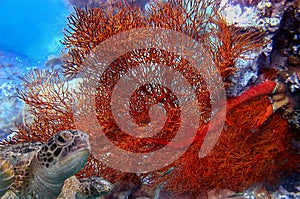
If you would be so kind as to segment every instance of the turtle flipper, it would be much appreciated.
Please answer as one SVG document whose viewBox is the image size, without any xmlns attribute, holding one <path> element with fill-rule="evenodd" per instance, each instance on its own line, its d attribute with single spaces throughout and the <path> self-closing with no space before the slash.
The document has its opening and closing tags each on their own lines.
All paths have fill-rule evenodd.
<svg viewBox="0 0 300 199">
<path fill-rule="evenodd" d="M 80 184 L 75 196 L 75 199 L 93 199 L 101 196 L 106 194 L 110 192 L 113 187 L 113 185 L 107 181 L 100 177 L 88 177 L 90 178 L 85 178 L 79 179 Z"/>
<path fill-rule="evenodd" d="M 9 162 L 4 159 L 0 157 L 0 197 L 4 195 L 11 185 L 13 184 L 14 180 L 14 171 L 13 167 Z"/>
</svg>

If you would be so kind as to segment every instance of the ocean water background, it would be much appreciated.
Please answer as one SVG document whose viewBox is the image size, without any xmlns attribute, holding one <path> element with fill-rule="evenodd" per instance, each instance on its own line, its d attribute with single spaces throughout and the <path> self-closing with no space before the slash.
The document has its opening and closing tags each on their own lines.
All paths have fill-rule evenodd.
<svg viewBox="0 0 300 199">
<path fill-rule="evenodd" d="M 63 46 L 60 41 L 63 40 L 63 31 L 67 23 L 66 17 L 73 11 L 73 7 L 69 5 L 67 1 L 61 0 L 0 0 L 0 140 L 7 136 L 13 128 L 15 122 L 21 122 L 21 115 L 22 103 L 17 97 L 16 88 L 20 86 L 21 82 L 21 77 L 33 68 L 45 68 L 45 62 L 51 57 L 55 57 L 59 56 Z"/>
<path fill-rule="evenodd" d="M 10 50 L 23 55 L 34 61 L 43 61 L 51 54 L 57 54 L 62 46 L 59 41 L 63 38 L 62 31 L 66 24 L 66 17 L 70 12 L 72 8 L 68 9 L 66 2 L 62 0 L 28 0 L 24 1 L 20 0 L 1 0 L 0 3 L 0 47 L 3 49 Z"/>
</svg>

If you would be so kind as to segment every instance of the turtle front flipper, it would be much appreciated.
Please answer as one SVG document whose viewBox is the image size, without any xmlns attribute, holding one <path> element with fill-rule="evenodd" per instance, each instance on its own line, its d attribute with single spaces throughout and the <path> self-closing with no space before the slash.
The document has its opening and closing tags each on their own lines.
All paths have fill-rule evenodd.
<svg viewBox="0 0 300 199">
<path fill-rule="evenodd" d="M 112 190 L 113 186 L 110 182 L 107 181 L 100 177 L 88 177 L 90 178 L 85 178 L 79 179 L 79 187 L 76 193 L 75 198 L 76 199 L 93 199 L 99 197 L 108 193 Z"/>
<path fill-rule="evenodd" d="M 4 159 L 0 157 L 0 197 L 4 195 L 11 185 L 13 184 L 14 180 L 14 171 L 13 167 L 9 162 Z"/>
</svg>

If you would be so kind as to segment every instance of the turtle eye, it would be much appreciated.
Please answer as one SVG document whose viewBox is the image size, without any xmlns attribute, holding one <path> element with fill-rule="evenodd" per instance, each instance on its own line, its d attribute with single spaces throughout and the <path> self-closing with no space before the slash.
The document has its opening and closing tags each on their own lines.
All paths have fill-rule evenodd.
<svg viewBox="0 0 300 199">
<path fill-rule="evenodd" d="M 67 131 L 64 131 L 60 133 L 56 136 L 56 143 L 60 145 L 65 145 L 71 142 L 73 137 L 71 133 Z"/>
<path fill-rule="evenodd" d="M 68 144 L 67 140 L 62 136 L 60 135 L 59 134 L 56 138 L 55 143 L 59 146 L 64 146 Z"/>
<path fill-rule="evenodd" d="M 61 143 L 65 143 L 66 141 L 60 134 L 57 138 L 57 140 Z"/>
</svg>

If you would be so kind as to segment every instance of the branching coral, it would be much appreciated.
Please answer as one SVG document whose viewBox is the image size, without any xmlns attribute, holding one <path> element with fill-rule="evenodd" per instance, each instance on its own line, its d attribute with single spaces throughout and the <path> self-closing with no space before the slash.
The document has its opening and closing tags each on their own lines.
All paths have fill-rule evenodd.
<svg viewBox="0 0 300 199">
<path fill-rule="evenodd" d="M 84 0 L 68 0 L 68 2 L 72 5 L 76 7 L 82 8 L 87 7 L 102 7 L 102 8 L 109 5 L 112 6 L 116 4 L 120 3 L 120 0 Z M 148 0 L 123 0 L 124 4 L 130 4 L 139 6 L 141 9 L 145 9 L 145 5 L 150 1 Z"/>
<path fill-rule="evenodd" d="M 67 52 L 64 66 L 65 70 L 65 74 L 69 76 L 73 76 L 77 74 L 82 64 L 83 59 L 90 53 L 93 48 L 110 37 L 120 32 L 131 29 L 136 28 L 143 27 L 144 23 L 136 7 L 128 8 L 120 3 L 114 9 L 110 7 L 104 11 L 99 8 L 92 8 L 88 10 L 83 10 L 79 8 L 75 8 L 75 13 L 68 17 L 69 24 L 68 25 L 68 29 L 65 30 L 65 39 L 63 43 L 65 46 Z"/>
<path fill-rule="evenodd" d="M 68 27 L 65 31 L 65 37 L 64 44 L 66 48 L 66 57 L 64 66 L 66 75 L 72 76 L 76 75 L 82 66 L 82 61 L 91 51 L 96 46 L 110 37 L 124 31 L 136 28 L 149 27 L 153 27 L 166 28 L 184 33 L 194 39 L 203 43 L 211 53 L 211 55 L 215 61 L 216 66 L 220 71 L 223 77 L 226 78 L 233 73 L 235 60 L 245 52 L 254 49 L 263 45 L 262 38 L 263 33 L 258 30 L 252 30 L 248 29 L 244 30 L 231 26 L 227 25 L 218 12 L 218 4 L 213 1 L 171 1 L 164 2 L 155 1 L 151 4 L 148 11 L 141 12 L 137 7 L 120 4 L 113 9 L 109 7 L 105 9 L 95 8 L 91 8 L 87 10 L 82 10 L 76 7 L 76 12 L 68 18 L 69 23 Z"/>
<path fill-rule="evenodd" d="M 218 5 L 212 1 L 179 1 L 156 2 L 152 3 L 148 11 L 142 11 L 137 7 L 121 4 L 114 8 L 108 7 L 103 8 L 75 9 L 75 13 L 68 18 L 69 24 L 65 32 L 65 39 L 63 43 L 65 47 L 64 62 L 65 75 L 74 77 L 80 73 L 82 78 L 77 89 L 71 90 L 63 77 L 54 72 L 35 71 L 24 77 L 24 89 L 20 91 L 20 96 L 29 107 L 29 111 L 35 118 L 33 123 L 23 126 L 19 125 L 19 131 L 13 141 L 15 142 L 32 140 L 43 141 L 58 130 L 72 128 L 78 128 L 89 133 L 93 145 L 97 146 L 97 150 L 109 152 L 101 142 L 104 136 L 121 149 L 134 152 L 144 153 L 162 148 L 172 140 L 181 122 L 180 116 L 181 107 L 171 90 L 159 84 L 148 84 L 140 86 L 131 96 L 129 104 L 131 118 L 141 127 L 151 123 L 153 119 L 166 121 L 162 129 L 157 130 L 157 134 L 151 137 L 143 138 L 136 138 L 121 129 L 116 123 L 111 109 L 112 92 L 122 75 L 144 63 L 164 65 L 175 70 L 185 77 L 190 85 L 195 89 L 196 97 L 189 105 L 191 110 L 196 109 L 201 110 L 197 135 L 193 138 L 187 137 L 171 147 L 178 148 L 183 147 L 189 143 L 191 138 L 193 142 L 189 149 L 176 161 L 170 166 L 173 170 L 169 173 L 167 168 L 157 171 L 137 175 L 125 173 L 109 167 L 105 165 L 105 159 L 97 159 L 92 155 L 86 166 L 77 176 L 81 177 L 100 175 L 113 182 L 123 185 L 133 181 L 139 186 L 147 179 L 149 185 L 156 186 L 163 183 L 165 189 L 175 194 L 183 194 L 190 192 L 194 197 L 213 188 L 229 188 L 240 192 L 252 183 L 277 180 L 281 171 L 288 171 L 296 168 L 298 163 L 295 154 L 289 151 L 288 144 L 290 140 L 289 128 L 286 121 L 278 114 L 264 116 L 265 108 L 271 105 L 269 99 L 265 96 L 273 91 L 275 83 L 270 81 L 254 87 L 240 97 L 228 100 L 227 124 L 224 128 L 217 144 L 214 148 L 206 157 L 199 159 L 199 153 L 210 119 L 211 110 L 209 92 L 203 78 L 188 61 L 172 52 L 154 48 L 136 49 L 122 55 L 111 63 L 102 74 L 97 74 L 97 58 L 84 64 L 90 54 L 97 45 L 119 33 L 137 28 L 150 27 L 165 28 L 180 32 L 202 43 L 207 49 L 217 69 L 221 74 L 226 83 L 230 84 L 228 78 L 235 69 L 234 65 L 237 58 L 243 56 L 244 52 L 254 49 L 263 45 L 261 38 L 262 34 L 258 31 L 240 29 L 227 25 L 218 12 Z M 160 103 L 166 112 L 166 117 L 155 112 L 150 115 L 150 108 Z M 95 113 L 97 117 L 97 125 L 91 119 Z M 159 66 L 152 73 L 161 73 Z M 99 133 L 99 123 L 105 135 Z M 165 159 L 163 153 L 157 159 Z M 131 161 L 125 159 L 120 157 L 120 161 Z"/>
<path fill-rule="evenodd" d="M 19 96 L 25 103 L 24 111 L 26 112 L 23 117 L 23 125 L 18 124 L 19 130 L 18 132 L 11 142 L 30 141 L 38 141 L 45 142 L 54 134 L 58 131 L 67 129 L 74 128 L 73 121 L 73 116 L 71 104 L 73 103 L 74 99 L 69 91 L 68 85 L 56 71 L 51 72 L 49 71 L 40 71 L 35 69 L 23 77 L 23 88 L 19 92 Z"/>
<path fill-rule="evenodd" d="M 212 30 L 212 40 L 207 48 L 212 50 L 211 53 L 214 59 L 216 65 L 219 69 L 221 71 L 221 75 L 226 78 L 233 74 L 236 69 L 235 66 L 235 62 L 238 58 L 249 59 L 243 53 L 256 49 L 257 51 L 264 43 L 263 37 L 264 33 L 254 29 L 248 28 L 247 29 L 233 26 L 234 25 L 228 25 L 224 19 L 219 15 L 218 18 L 213 20 L 213 22 L 217 28 Z"/>
</svg>

